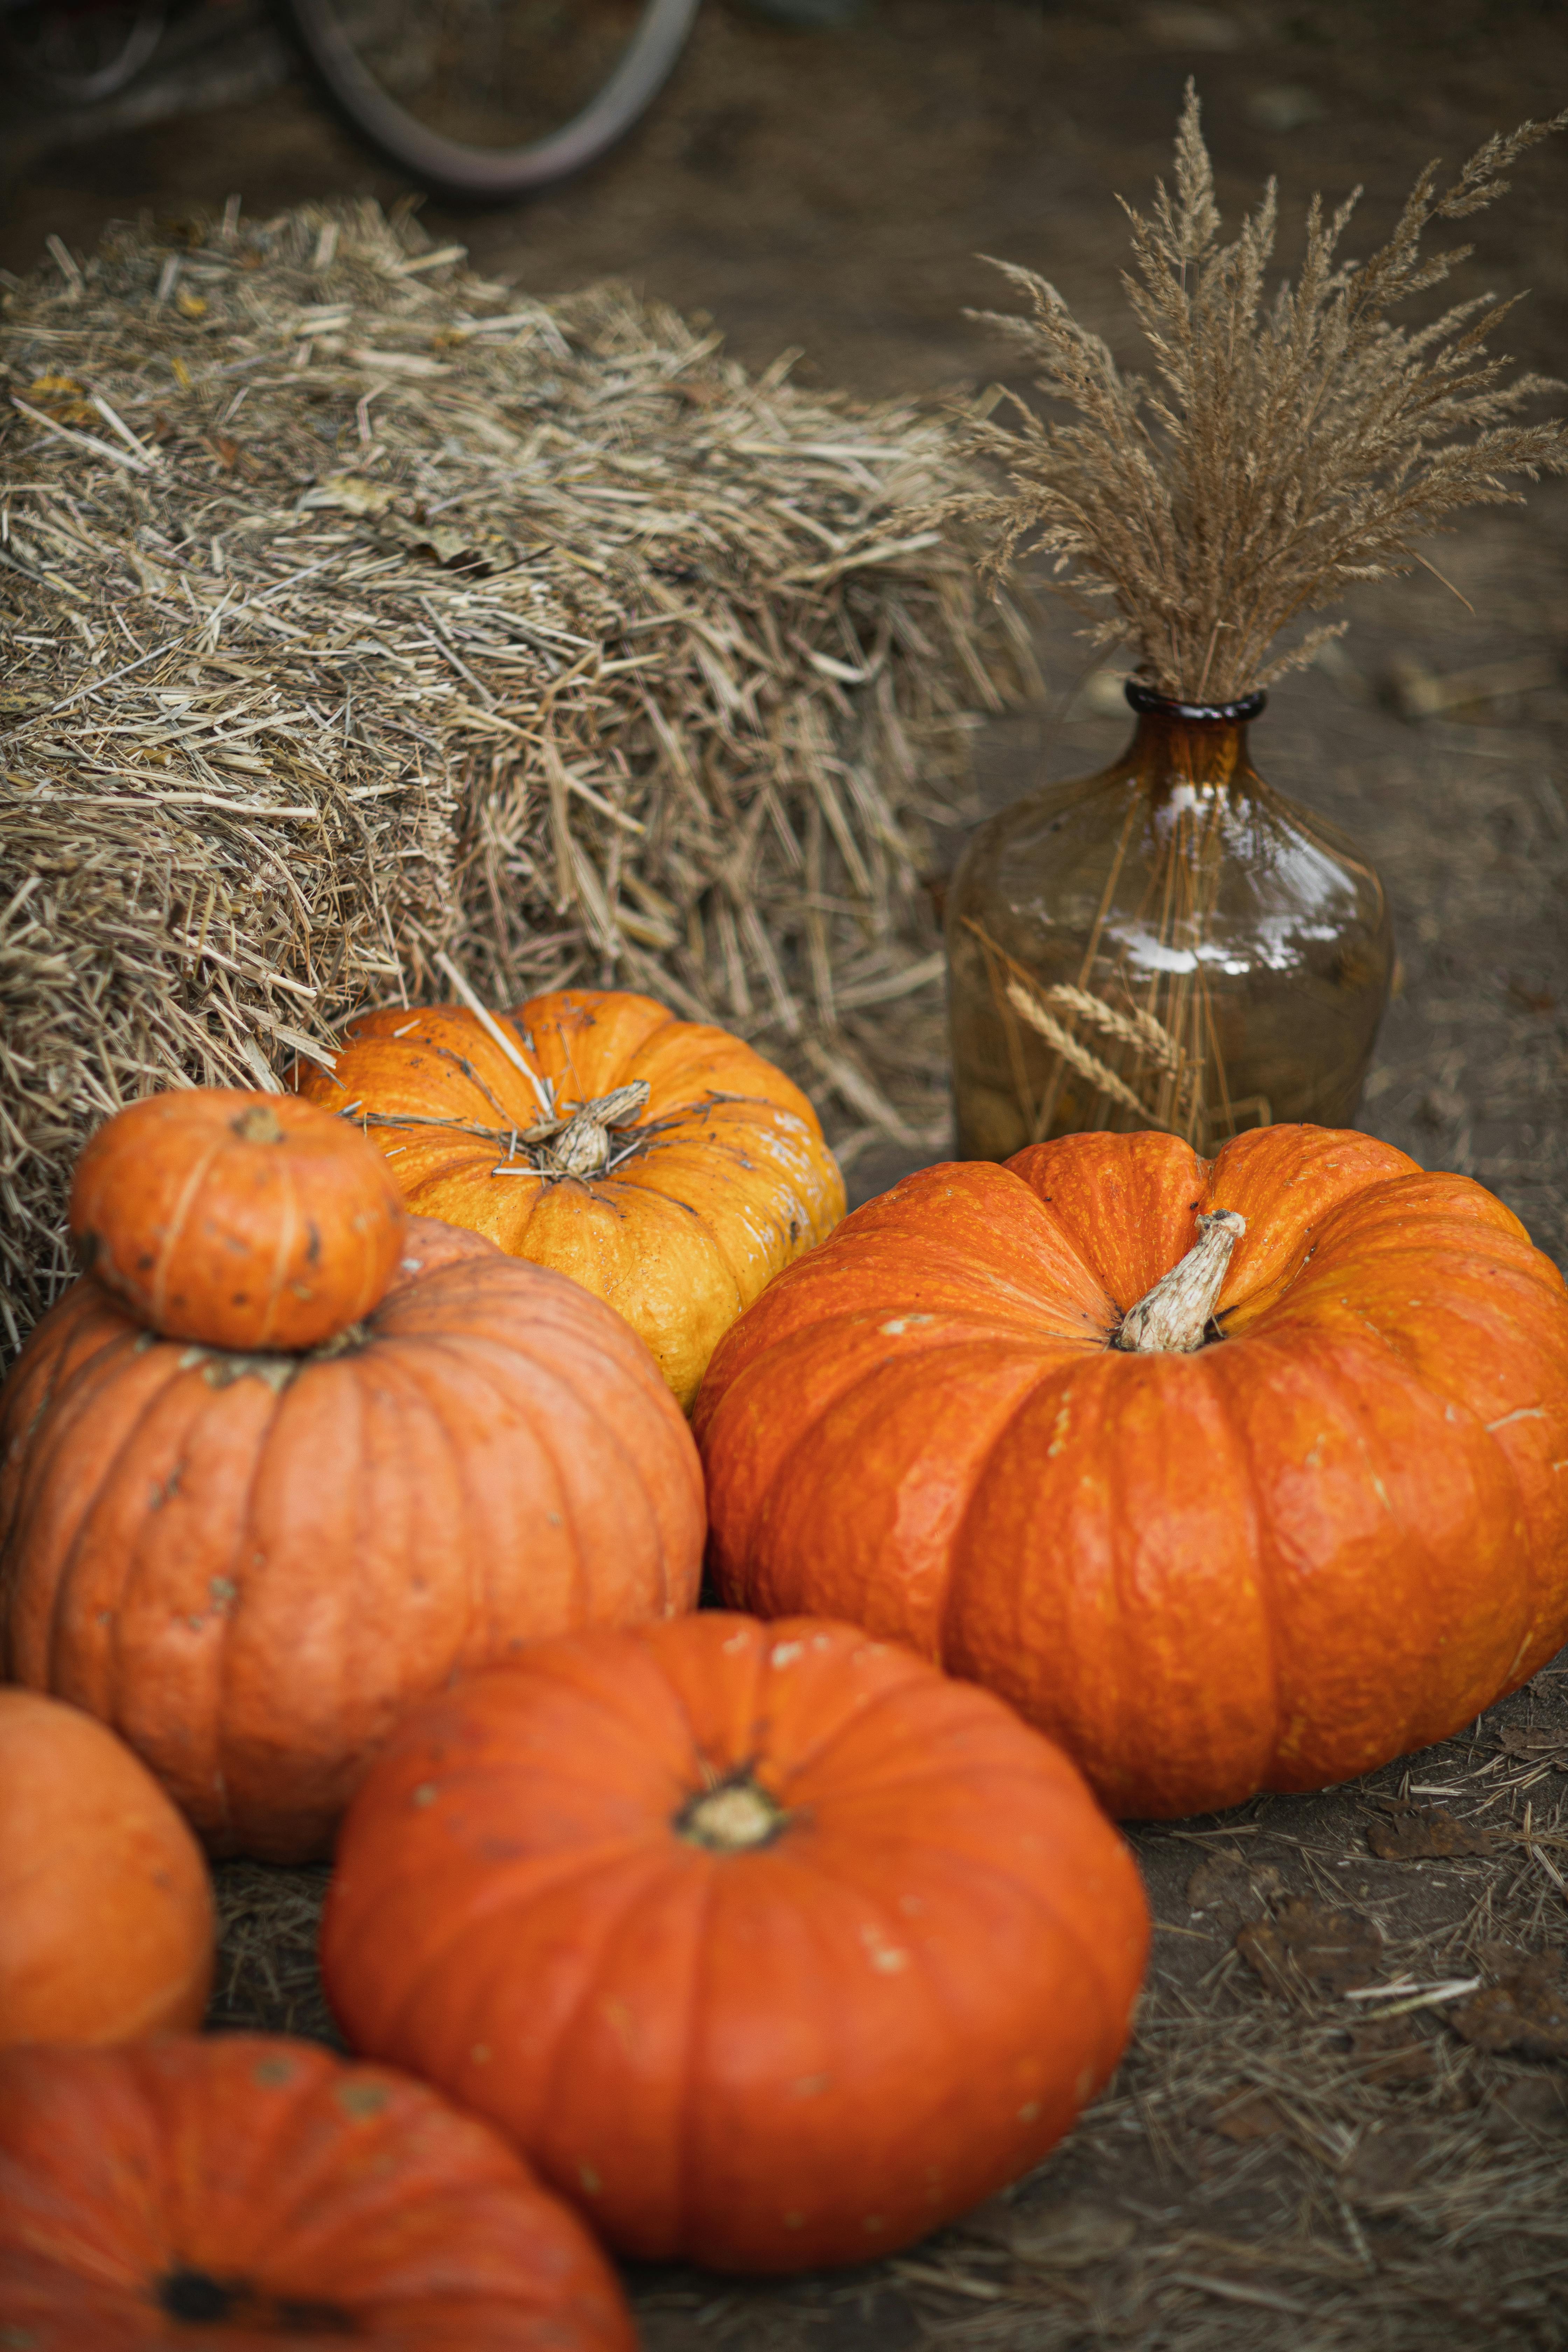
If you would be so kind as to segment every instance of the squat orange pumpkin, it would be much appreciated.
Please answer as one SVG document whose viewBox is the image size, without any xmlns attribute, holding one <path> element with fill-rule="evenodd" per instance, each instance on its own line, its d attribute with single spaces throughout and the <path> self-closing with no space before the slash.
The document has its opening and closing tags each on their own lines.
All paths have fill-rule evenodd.
<svg viewBox="0 0 1568 2352">
<path fill-rule="evenodd" d="M 29 1691 L 0 1688 L 0 2042 L 115 2042 L 201 2022 L 213 1972 L 215 1923 L 212 1896 L 201 1853 L 184 1821 L 136 1757 L 102 1725 L 79 1710 Z"/>
<path fill-rule="evenodd" d="M 1468 1179 L 1424 1173 L 1402 1153 L 1360 1134 L 1288 1126 L 1244 1135 L 1208 1165 L 1170 1136 L 1080 1134 L 1024 1151 L 1005 1167 L 969 1162 L 924 1170 L 850 1217 L 824 1248 L 780 1277 L 716 1353 L 694 1417 L 709 1475 L 711 1564 L 727 1598 L 768 1614 L 809 1608 L 852 1618 L 989 1685 L 1068 1748 L 1116 1813 L 1166 1817 L 1232 1804 L 1259 1789 L 1303 1790 L 1348 1779 L 1454 1731 L 1538 1669 L 1568 1637 L 1568 1297 L 1562 1277 L 1504 1206 Z"/>
<path fill-rule="evenodd" d="M 1068 1760 L 994 1699 L 844 1625 L 700 1613 L 670 1625 L 541 1643 L 510 1668 L 468 1680 L 402 1724 L 346 1818 L 322 1933 L 329 1995 L 356 2045 L 414 2070 L 493 2120 L 621 2251 L 753 2272 L 864 2260 L 917 2238 L 1039 2161 L 1111 2071 L 1122 2047 L 1148 1943 L 1147 1910 L 1134 1864 Z"/>
<path fill-rule="evenodd" d="M 0 2053 L 0 2342 L 38 2352 L 173 2352 L 175 2346 L 258 2347 L 286 2338 L 308 2352 L 352 2339 L 379 2352 L 634 2352 L 635 2337 L 616 2281 L 580 2225 L 485 2125 L 454 2111 L 426 2087 L 281 2037 L 173 2038 L 112 2052 L 40 2047 Z"/>
<path fill-rule="evenodd" d="M 810 1104 L 789 1079 L 741 1040 L 716 1027 L 678 1020 L 652 999 L 622 992 L 563 991 L 533 998 L 485 1025 L 461 1006 L 374 1012 L 352 1023 L 332 1078 L 314 1066 L 300 1066 L 294 1082 L 310 1100 L 364 1120 L 415 1211 L 484 1233 L 509 1253 L 560 1270 L 616 1307 L 650 1348 L 678 1400 L 689 1406 L 718 1337 L 783 1265 L 826 1235 L 844 1213 L 844 1184 Z"/>
<path fill-rule="evenodd" d="M 379 1301 L 398 1259 L 405 1212 L 385 1163 L 353 1130 L 296 1097 L 216 1088 L 193 1088 L 149 1096 L 117 1113 L 90 1138 L 77 1164 L 70 1198 L 69 1233 L 82 1264 L 143 1323 L 165 1337 L 237 1350 L 305 1349 L 319 1344 L 356 1321 Z"/>
<path fill-rule="evenodd" d="M 232 1354 L 153 1339 L 90 1280 L 78 1284 L 37 1327 L 0 1395 L 0 1664 L 10 1678 L 69 1699 L 113 1726 L 153 1769 L 215 1851 L 297 1861 L 329 1850 L 333 1825 L 374 1749 L 408 1703 L 545 1633 L 678 1612 L 696 1601 L 704 1523 L 700 1473 L 689 1430 L 646 1349 L 617 1317 L 564 1277 L 507 1258 L 478 1236 L 413 1220 L 395 1282 L 361 1325 L 311 1354 Z"/>
</svg>

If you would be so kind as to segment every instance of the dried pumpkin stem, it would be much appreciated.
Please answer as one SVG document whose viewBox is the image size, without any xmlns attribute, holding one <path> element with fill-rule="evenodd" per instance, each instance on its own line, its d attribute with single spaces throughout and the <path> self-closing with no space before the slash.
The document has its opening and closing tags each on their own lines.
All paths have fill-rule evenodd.
<svg viewBox="0 0 1568 2352">
<path fill-rule="evenodd" d="M 278 1144 L 286 1141 L 285 1131 L 271 1108 L 265 1104 L 258 1104 L 248 1108 L 230 1122 L 232 1131 L 241 1141 L 257 1144 Z"/>
<path fill-rule="evenodd" d="M 651 1089 L 647 1082 L 637 1079 L 578 1108 L 569 1118 L 538 1122 L 521 1139 L 536 1150 L 536 1166 L 545 1175 L 585 1177 L 604 1171 L 612 1158 L 611 1130 L 634 1127 L 649 1100 Z"/>
<path fill-rule="evenodd" d="M 1191 1352 L 1203 1346 L 1205 1330 L 1223 1286 L 1233 1250 L 1247 1229 L 1245 1219 L 1236 1212 L 1220 1211 L 1196 1217 L 1199 1239 L 1177 1265 L 1129 1310 L 1112 1341 L 1116 1348 L 1131 1352 Z"/>
<path fill-rule="evenodd" d="M 765 1845 L 780 1833 L 788 1817 L 783 1808 L 750 1777 L 727 1781 L 696 1798 L 683 1809 L 675 1824 L 678 1833 L 689 1842 L 719 1853 L 736 1853 Z"/>
</svg>

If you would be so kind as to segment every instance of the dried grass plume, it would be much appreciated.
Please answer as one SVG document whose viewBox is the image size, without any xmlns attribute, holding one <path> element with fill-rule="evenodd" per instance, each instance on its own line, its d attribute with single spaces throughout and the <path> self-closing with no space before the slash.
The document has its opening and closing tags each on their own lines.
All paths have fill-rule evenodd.
<svg viewBox="0 0 1568 2352">
<path fill-rule="evenodd" d="M 1270 659 L 1273 641 L 1300 615 L 1335 602 L 1353 583 L 1381 579 L 1421 561 L 1413 543 L 1460 506 L 1522 501 L 1503 478 L 1568 470 L 1568 436 L 1562 423 L 1510 423 L 1523 402 L 1556 385 L 1535 374 L 1502 381 L 1510 362 L 1486 348 L 1511 303 L 1471 299 L 1415 330 L 1391 325 L 1389 311 L 1445 280 L 1470 247 L 1422 256 L 1426 230 L 1483 208 L 1507 189 L 1506 171 L 1527 149 L 1568 122 L 1568 113 L 1489 140 L 1445 189 L 1436 163 L 1421 173 L 1388 242 L 1362 265 L 1336 258 L 1359 192 L 1331 214 L 1311 200 L 1300 278 L 1265 291 L 1279 216 L 1273 182 L 1233 243 L 1222 245 L 1212 170 L 1190 82 L 1176 139 L 1174 195 L 1161 183 L 1149 215 L 1128 206 L 1135 268 L 1122 281 L 1155 363 L 1152 382 L 1122 373 L 1103 340 L 1080 326 L 1053 286 L 1020 267 L 999 265 L 1029 304 L 1027 316 L 984 314 L 1037 366 L 1037 388 L 1070 417 L 1039 416 L 1020 401 L 1016 426 L 986 418 L 976 437 L 1007 469 L 1009 490 L 965 502 L 967 512 L 993 531 L 995 572 L 1025 547 L 1054 556 L 1058 587 L 1089 614 L 1091 640 L 1134 646 L 1140 675 L 1161 691 L 1187 700 L 1230 700 L 1304 663 L 1346 624 L 1322 625 Z"/>
</svg>

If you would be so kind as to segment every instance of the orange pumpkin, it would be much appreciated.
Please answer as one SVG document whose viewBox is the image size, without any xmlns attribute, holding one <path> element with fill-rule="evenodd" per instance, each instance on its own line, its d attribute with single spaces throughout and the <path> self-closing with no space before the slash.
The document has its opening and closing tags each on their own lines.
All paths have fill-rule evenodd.
<svg viewBox="0 0 1568 2352">
<path fill-rule="evenodd" d="M 92 1717 L 33 1692 L 0 1688 L 0 2043 L 46 2041 L 110 2042 L 201 2022 L 213 1970 L 215 1927 L 212 1896 L 201 1852 L 179 1812 L 129 1749 Z"/>
<path fill-rule="evenodd" d="M 703 1525 L 700 1473 L 689 1431 L 647 1351 L 616 1316 L 563 1276 L 505 1257 L 479 1237 L 416 1220 L 394 1285 L 361 1327 L 310 1355 L 236 1355 L 154 1339 L 90 1281 L 79 1284 L 37 1327 L 0 1395 L 0 1661 L 10 1678 L 69 1699 L 112 1725 L 151 1766 L 215 1851 L 295 1861 L 327 1850 L 337 1817 L 374 1749 L 407 1703 L 542 1634 L 583 1625 L 616 1625 L 690 1607 L 698 1591 Z"/>
<path fill-rule="evenodd" d="M 1067 1759 L 992 1698 L 844 1625 L 700 1613 L 671 1625 L 541 1643 L 510 1668 L 468 1681 L 402 1724 L 347 1815 L 323 1927 L 322 1966 L 331 2001 L 355 2045 L 416 2071 L 492 2121 L 624 2252 L 755 2272 L 863 2260 L 917 2238 L 1039 2161 L 1117 2063 L 1147 1951 L 1147 1909 L 1132 1860 Z"/>
<path fill-rule="evenodd" d="M 534 998 L 486 1025 L 461 1006 L 375 1012 L 351 1023 L 333 1076 L 302 1065 L 293 1081 L 310 1100 L 359 1118 L 384 1150 L 412 1209 L 485 1234 L 510 1254 L 563 1272 L 613 1306 L 649 1346 L 677 1398 L 689 1406 L 717 1339 L 781 1267 L 827 1234 L 845 1211 L 843 1182 L 809 1102 L 788 1079 L 744 1043 L 718 1028 L 678 1020 L 648 997 L 626 993 L 569 990 Z"/>
<path fill-rule="evenodd" d="M 781 1277 L 720 1347 L 694 1416 L 709 1476 L 711 1563 L 724 1596 L 765 1613 L 831 1610 L 994 1688 L 1066 1748 L 1116 1813 L 1165 1817 L 1232 1804 L 1258 1790 L 1303 1790 L 1348 1779 L 1449 1733 L 1534 1672 L 1568 1638 L 1568 1291 L 1509 1210 L 1468 1179 L 1425 1173 L 1396 1150 L 1355 1133 L 1284 1127 L 1245 1134 L 1208 1164 L 1168 1135 L 1083 1133 L 1022 1152 L 1005 1167 L 971 1162 L 924 1170 L 850 1217 L 824 1248 Z"/>
<path fill-rule="evenodd" d="M 332 1337 L 371 1310 L 385 1288 L 399 1256 L 405 1212 L 384 1161 L 345 1126 L 295 1097 L 217 1088 L 193 1088 L 150 1096 L 116 1113 L 89 1140 L 77 1164 L 70 1198 L 69 1229 L 79 1260 L 142 1323 L 164 1336 L 237 1350 L 306 1349 Z"/>
<path fill-rule="evenodd" d="M 380 2352 L 634 2352 L 635 2337 L 618 2285 L 584 2231 L 493 2132 L 418 2084 L 281 2037 L 181 2037 L 111 2052 L 44 2047 L 0 2053 L 0 2342 L 37 2352 L 174 2352 L 174 2347 L 258 2348 L 285 2338 L 310 2352 L 352 2339 Z"/>
</svg>

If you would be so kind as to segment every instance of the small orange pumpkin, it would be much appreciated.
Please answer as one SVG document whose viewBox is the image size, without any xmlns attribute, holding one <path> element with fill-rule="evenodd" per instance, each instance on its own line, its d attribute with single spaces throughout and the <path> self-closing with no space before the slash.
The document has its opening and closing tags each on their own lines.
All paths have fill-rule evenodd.
<svg viewBox="0 0 1568 2352">
<path fill-rule="evenodd" d="M 398 1258 L 405 1212 L 384 1160 L 348 1128 L 292 1096 L 195 1087 L 148 1096 L 113 1115 L 91 1138 L 78 1161 L 70 1194 L 69 1230 L 79 1261 L 142 1321 L 163 1336 L 236 1350 L 302 1349 L 321 1343 L 357 1320 L 380 1299 Z"/>
<path fill-rule="evenodd" d="M 1305 1790 L 1349 1779 L 1454 1731 L 1537 1670 L 1568 1637 L 1568 1290 L 1509 1210 L 1468 1179 L 1425 1172 L 1394 1148 L 1358 1133 L 1283 1126 L 1241 1136 L 1208 1164 L 1170 1135 L 1081 1133 L 1023 1151 L 1005 1167 L 977 1161 L 923 1170 L 848 1218 L 825 1247 L 783 1275 L 719 1348 L 693 1421 L 708 1469 L 711 1567 L 726 1599 L 770 1615 L 807 1608 L 853 1619 L 994 1688 L 1068 1749 L 1114 1812 L 1166 1817 L 1235 1804 L 1257 1790 Z"/>
<path fill-rule="evenodd" d="M 174 2352 L 176 2346 L 260 2347 L 283 2340 L 322 2352 L 350 2338 L 374 2352 L 635 2352 L 635 2336 L 618 2284 L 581 2225 L 490 2129 L 419 2084 L 283 2037 L 179 2037 L 110 2052 L 52 2047 L 0 2051 L 0 2342 L 34 2352 Z"/>
<path fill-rule="evenodd" d="M 200 1849 L 179 1812 L 130 1749 L 89 1715 L 28 1690 L 0 1688 L 0 2044 L 20 2042 L 112 2042 L 201 2022 L 213 1973 L 215 1923 L 211 1892 Z"/>
<path fill-rule="evenodd" d="M 0 1665 L 10 1678 L 68 1699 L 113 1726 L 155 1772 L 215 1851 L 299 1861 L 328 1850 L 337 1818 L 376 1748 L 408 1703 L 542 1635 L 582 1625 L 616 1625 L 691 1607 L 697 1596 L 704 1522 L 700 1472 L 690 1433 L 647 1352 L 619 1318 L 563 1276 L 506 1257 L 480 1237 L 427 1221 L 409 1222 L 404 1259 L 384 1297 L 361 1322 L 312 1354 L 233 1353 L 154 1339 L 90 1279 L 78 1284 L 36 1328 L 0 1394 Z"/>
<path fill-rule="evenodd" d="M 717 1339 L 783 1265 L 824 1237 L 845 1212 L 844 1184 L 810 1104 L 791 1081 L 741 1040 L 716 1027 L 678 1020 L 649 997 L 576 989 L 535 997 L 484 1024 L 462 1006 L 378 1011 L 352 1022 L 332 1077 L 313 1065 L 297 1067 L 293 1082 L 311 1101 L 360 1118 L 382 1148 L 412 1210 L 486 1234 L 508 1253 L 563 1272 L 616 1308 L 649 1347 L 677 1398 L 689 1406 Z"/>
<path fill-rule="evenodd" d="M 1133 1861 L 1065 1758 L 994 1699 L 845 1625 L 701 1613 L 668 1625 L 539 1643 L 506 1670 L 474 1677 L 405 1719 L 345 1820 L 323 1925 L 322 1964 L 331 2000 L 356 2046 L 416 2072 L 499 2126 L 613 2245 L 632 2254 L 754 2272 L 860 2261 L 919 2237 L 1030 2168 L 1058 2141 L 1119 2058 L 1148 1947 L 1147 1908 Z"/>
</svg>

